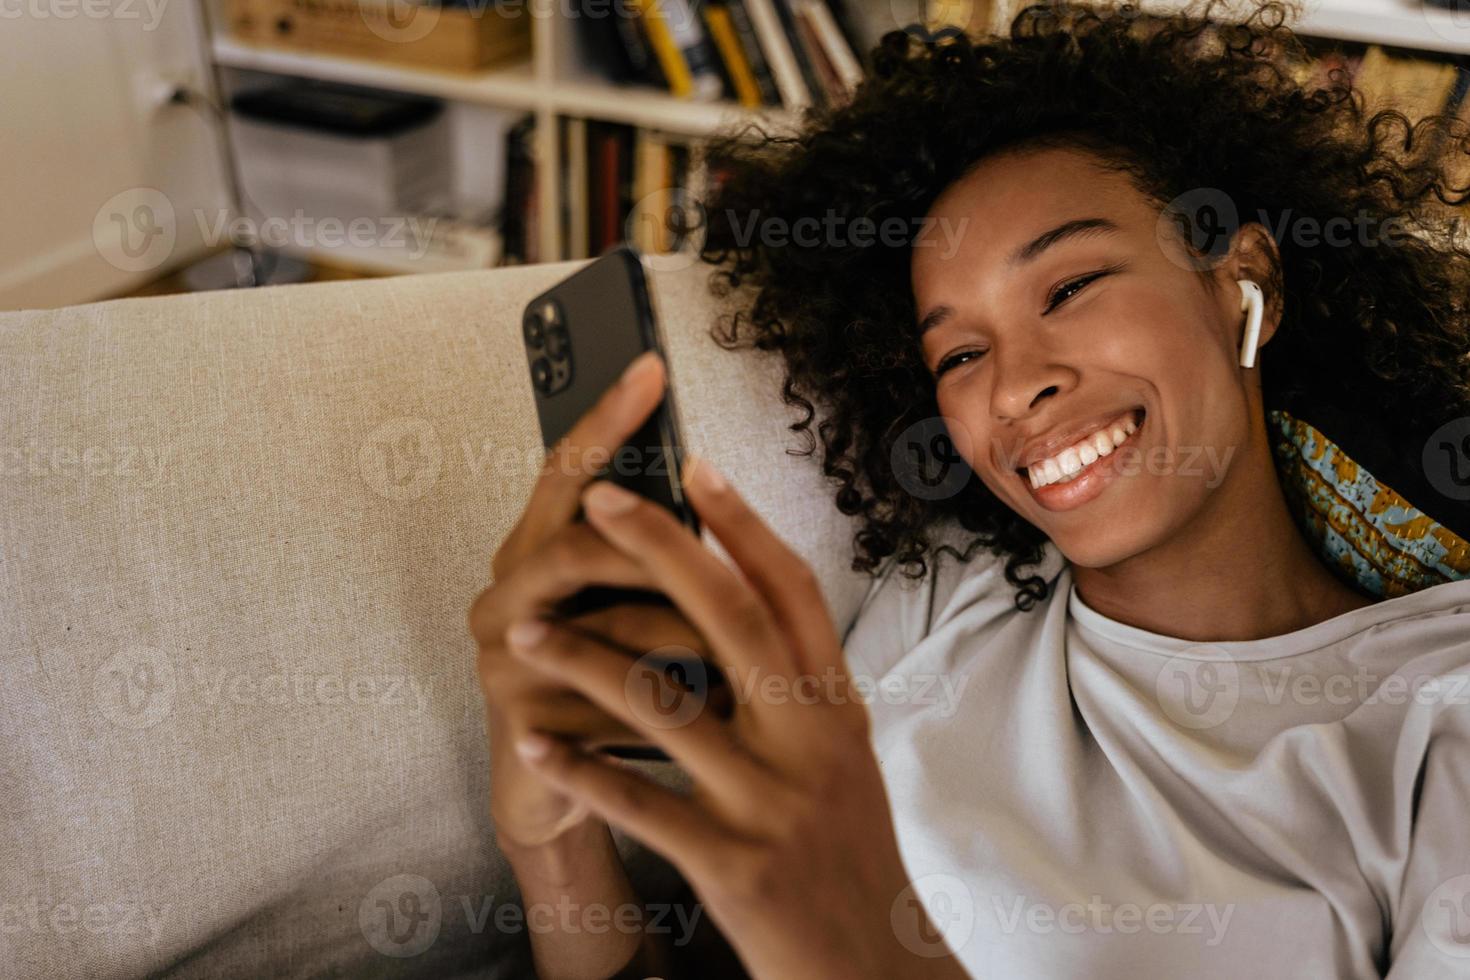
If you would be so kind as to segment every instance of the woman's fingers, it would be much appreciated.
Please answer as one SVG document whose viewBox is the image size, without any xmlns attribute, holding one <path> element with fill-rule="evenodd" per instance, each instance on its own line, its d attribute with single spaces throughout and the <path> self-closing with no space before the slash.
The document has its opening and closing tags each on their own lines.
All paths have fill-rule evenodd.
<svg viewBox="0 0 1470 980">
<path fill-rule="evenodd" d="M 619 382 L 603 394 L 591 410 L 579 420 L 570 431 L 549 450 L 527 507 L 500 551 L 518 553 L 534 546 L 553 529 L 572 520 L 577 511 L 580 491 L 606 467 L 619 447 L 633 434 L 663 399 L 665 374 L 662 362 L 654 352 L 647 352 L 632 360 Z"/>
<path fill-rule="evenodd" d="M 498 644 L 505 623 L 516 617 L 550 612 L 561 601 L 592 585 L 648 589 L 656 586 L 646 569 L 605 540 L 595 529 L 584 523 L 578 522 L 566 526 L 538 545 L 535 554 L 522 562 L 500 582 L 480 594 L 471 607 L 469 620 L 472 633 L 482 646 Z"/>
<path fill-rule="evenodd" d="M 620 603 L 605 608 L 560 620 L 565 627 L 600 638 L 637 656 L 655 648 L 679 647 L 696 654 L 707 648 L 704 638 L 675 607 L 645 603 Z"/>
<path fill-rule="evenodd" d="M 655 582 L 657 589 L 667 595 L 706 639 L 718 663 L 732 674 L 790 673 L 794 660 L 764 601 L 741 576 L 714 555 L 667 510 L 609 482 L 597 481 L 583 493 L 583 506 L 589 522 L 613 545 L 638 562 Z"/>
<path fill-rule="evenodd" d="M 706 459 L 690 457 L 684 470 L 686 494 L 704 525 L 712 532 L 757 592 L 763 597 L 788 635 L 794 640 L 803 670 L 816 671 L 844 664 L 821 589 L 809 566 L 761 519 Z"/>
<path fill-rule="evenodd" d="M 519 739 L 516 749 L 525 764 L 558 790 L 582 802 L 601 818 L 620 828 L 663 855 L 682 870 L 702 868 L 711 856 L 724 853 L 731 846 L 726 833 L 693 798 L 679 795 L 636 772 L 587 753 L 550 736 L 531 733 Z"/>
<path fill-rule="evenodd" d="M 575 690 L 649 742 L 662 748 L 708 790 L 727 803 L 740 802 L 757 764 L 731 740 L 730 732 L 718 719 L 710 697 L 708 678 L 665 669 L 657 650 L 635 660 L 595 639 L 545 620 L 525 619 L 514 624 L 505 634 L 510 651 L 516 658 Z"/>
</svg>

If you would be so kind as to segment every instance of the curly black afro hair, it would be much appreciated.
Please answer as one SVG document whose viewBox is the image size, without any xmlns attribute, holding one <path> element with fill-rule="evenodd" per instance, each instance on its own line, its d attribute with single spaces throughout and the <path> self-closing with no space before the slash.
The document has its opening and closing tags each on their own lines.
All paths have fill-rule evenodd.
<svg viewBox="0 0 1470 980">
<path fill-rule="evenodd" d="M 891 558 L 912 578 L 925 575 L 936 523 L 951 518 L 973 535 L 964 559 L 981 546 L 1008 556 L 1004 572 L 1023 611 L 1047 594 L 1045 580 L 1021 570 L 1042 560 L 1045 536 L 974 480 L 948 499 L 927 500 L 906 491 L 891 462 L 896 437 L 913 424 L 938 416 L 934 383 L 921 358 L 910 278 L 911 242 L 771 241 L 740 234 L 752 215 L 785 221 L 899 218 L 914 230 L 940 193 L 981 159 L 1007 147 L 1059 145 L 1085 148 L 1125 167 L 1139 188 L 1162 205 L 1197 188 L 1226 193 L 1241 215 L 1327 219 L 1368 215 L 1381 227 L 1392 219 L 1414 230 L 1393 247 L 1278 241 L 1282 261 L 1269 287 L 1282 300 L 1283 320 L 1261 369 L 1265 404 L 1311 420 L 1316 406 L 1371 405 L 1406 442 L 1470 406 L 1470 365 L 1465 302 L 1470 284 L 1470 252 L 1449 232 L 1452 210 L 1470 190 L 1453 184 L 1470 146 L 1466 125 L 1445 114 L 1413 120 L 1393 108 L 1374 112 L 1341 70 L 1312 78 L 1309 47 L 1285 24 L 1294 7 L 1269 1 L 1239 12 L 1210 0 L 1167 15 L 1144 15 L 1133 6 L 1035 5 L 1016 14 L 1006 36 L 927 38 L 893 30 L 868 54 L 868 75 L 847 105 L 807 110 L 791 131 L 725 131 L 705 146 L 704 159 L 717 183 L 705 205 L 708 222 L 699 256 L 715 266 L 710 286 L 718 295 L 751 284 L 753 300 L 716 331 L 725 345 L 779 352 L 785 363 L 784 398 L 801 413 L 795 425 L 835 486 L 837 508 L 860 519 L 853 566 L 872 573 Z"/>
</svg>

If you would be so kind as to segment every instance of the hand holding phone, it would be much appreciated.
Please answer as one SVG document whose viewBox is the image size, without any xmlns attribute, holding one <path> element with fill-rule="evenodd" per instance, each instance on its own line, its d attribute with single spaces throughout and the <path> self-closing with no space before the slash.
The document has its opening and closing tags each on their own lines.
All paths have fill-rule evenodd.
<svg viewBox="0 0 1470 980">
<path fill-rule="evenodd" d="M 529 302 L 523 316 L 523 336 L 543 441 L 553 451 L 639 355 L 651 350 L 662 356 L 663 347 L 641 256 L 630 245 L 618 246 Z M 690 529 L 698 532 L 698 520 L 684 498 L 681 477 L 682 448 L 672 390 L 666 387 L 663 401 L 629 440 L 610 456 L 600 475 L 670 510 Z M 575 616 L 618 605 L 668 607 L 661 593 L 600 587 L 585 590 L 557 608 L 560 615 Z M 672 656 L 644 662 L 664 669 L 667 680 L 685 687 L 699 678 L 713 689 L 725 683 L 718 668 L 697 658 Z M 660 750 L 639 746 L 613 746 L 603 750 L 618 757 L 667 759 Z"/>
</svg>

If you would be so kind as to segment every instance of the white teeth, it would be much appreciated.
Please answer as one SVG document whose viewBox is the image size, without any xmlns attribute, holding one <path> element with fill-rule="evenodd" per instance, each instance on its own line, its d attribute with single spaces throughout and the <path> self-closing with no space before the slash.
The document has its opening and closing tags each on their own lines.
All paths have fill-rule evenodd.
<svg viewBox="0 0 1470 980">
<path fill-rule="evenodd" d="M 1101 457 L 1109 455 L 1138 428 L 1131 414 L 1121 422 L 1085 437 L 1076 444 L 1064 449 L 1056 455 L 1027 467 L 1026 474 L 1033 490 L 1057 482 L 1068 482 Z"/>
</svg>

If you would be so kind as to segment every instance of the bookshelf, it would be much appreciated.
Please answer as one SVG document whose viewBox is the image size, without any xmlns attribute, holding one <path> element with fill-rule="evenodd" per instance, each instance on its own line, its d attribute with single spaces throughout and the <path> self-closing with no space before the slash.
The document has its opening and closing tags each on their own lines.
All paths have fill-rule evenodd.
<svg viewBox="0 0 1470 980">
<path fill-rule="evenodd" d="M 551 261 L 568 254 L 561 239 L 562 117 L 623 124 L 694 142 L 727 125 L 758 122 L 768 129 L 785 130 L 798 122 L 798 113 L 779 107 L 746 108 L 729 101 L 703 102 L 680 98 L 650 86 L 616 85 L 599 79 L 579 60 L 575 24 L 559 0 L 530 0 L 525 9 L 532 18 L 530 58 L 474 73 L 399 66 L 361 59 L 253 46 L 226 34 L 224 0 L 205 0 L 211 7 L 213 59 L 225 73 L 247 78 L 251 73 L 308 78 L 429 96 L 460 104 L 535 114 L 534 161 L 539 174 L 536 206 L 539 261 Z M 1425 6 L 1418 0 L 1309 0 L 1295 29 L 1310 38 L 1359 44 L 1386 45 L 1462 63 L 1470 51 L 1470 15 Z M 884 31 L 899 28 L 898 17 L 918 8 L 918 1 L 868 4 L 867 0 L 848 0 L 869 10 L 859 44 L 872 44 Z M 1028 0 L 979 0 L 958 7 L 979 10 L 977 26 L 999 32 Z M 1182 6 L 1181 0 L 1135 0 L 1143 10 L 1165 12 Z M 927 0 L 942 8 L 947 0 Z"/>
</svg>

